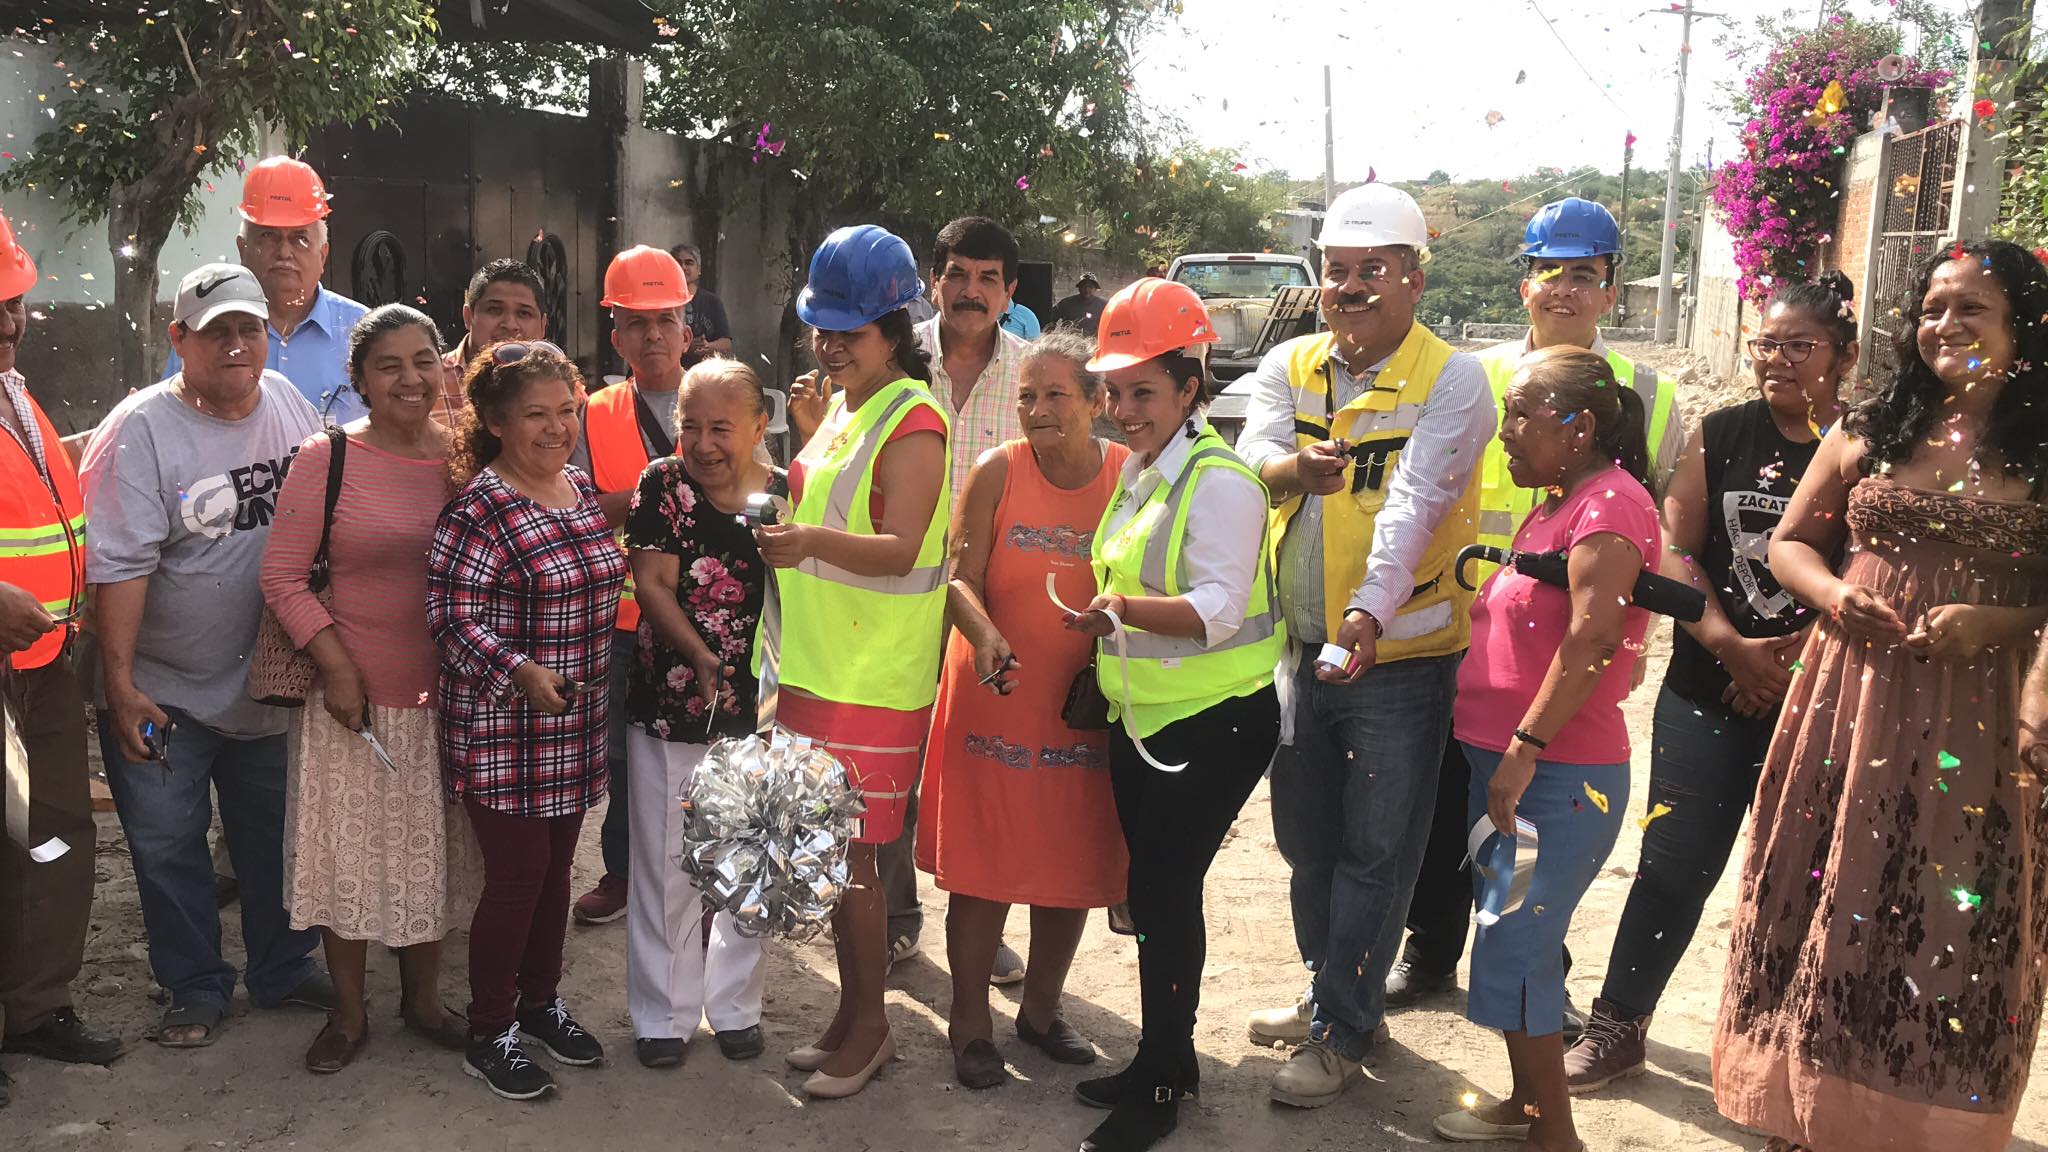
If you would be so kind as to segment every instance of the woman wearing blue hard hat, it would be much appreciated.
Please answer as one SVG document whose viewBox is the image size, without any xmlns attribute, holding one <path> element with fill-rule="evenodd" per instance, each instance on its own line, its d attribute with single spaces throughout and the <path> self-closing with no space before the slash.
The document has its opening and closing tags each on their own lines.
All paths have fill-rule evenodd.
<svg viewBox="0 0 2048 1152">
<path fill-rule="evenodd" d="M 756 528 L 761 554 L 777 570 L 777 599 L 764 617 L 762 651 L 771 663 L 775 722 L 837 755 L 867 806 L 849 856 L 850 882 L 833 919 L 841 989 L 838 1011 L 819 1041 L 789 1053 L 790 1065 L 813 1073 L 802 1087 L 812 1097 L 853 1096 L 896 1052 L 883 1007 L 886 913 L 876 871 L 876 846 L 899 836 L 937 689 L 946 596 L 945 512 L 949 505 L 948 421 L 928 389 L 929 357 L 918 348 L 906 305 L 923 294 L 915 259 L 906 243 L 879 226 L 863 225 L 835 230 L 816 251 L 796 311 L 813 330 L 813 349 L 830 399 L 820 425 L 788 469 L 793 511 L 784 522 Z"/>
</svg>

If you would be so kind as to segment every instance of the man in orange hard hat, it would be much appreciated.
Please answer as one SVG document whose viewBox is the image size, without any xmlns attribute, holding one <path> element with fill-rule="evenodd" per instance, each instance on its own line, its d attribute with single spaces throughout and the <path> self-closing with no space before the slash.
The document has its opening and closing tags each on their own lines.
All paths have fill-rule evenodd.
<svg viewBox="0 0 2048 1152">
<path fill-rule="evenodd" d="M 89 791 L 84 707 L 73 663 L 74 621 L 84 600 L 84 507 L 72 461 L 14 365 L 26 324 L 25 294 L 37 282 L 37 268 L 0 215 L 0 429 L 0 537 L 9 545 L 0 554 L 0 683 L 7 700 L 0 725 L 12 725 L 27 754 L 24 763 L 10 763 L 0 801 L 7 837 L 0 847 L 0 1049 L 77 1063 L 107 1064 L 121 1053 L 119 1040 L 89 1032 L 73 1010 L 68 986 L 80 971 L 94 887 L 94 825 Z M 9 1099 L 9 1079 L 0 1071 L 0 1107 Z"/>
<path fill-rule="evenodd" d="M 362 304 L 323 288 L 321 279 L 329 252 L 327 220 L 331 210 L 323 181 L 311 165 L 286 156 L 272 156 L 261 161 L 248 171 L 237 212 L 242 221 L 236 242 L 241 263 L 255 274 L 264 290 L 269 311 L 268 368 L 285 376 L 329 424 L 345 424 L 367 415 L 367 407 L 349 384 L 347 365 L 348 332 L 367 310 Z M 165 368 L 166 380 L 183 367 L 174 349 Z"/>
<path fill-rule="evenodd" d="M 693 293 L 680 263 L 667 250 L 641 245 L 618 254 L 606 270 L 602 305 L 612 310 L 612 345 L 627 365 L 628 376 L 612 379 L 589 399 L 584 431 L 571 462 L 587 470 L 600 493 L 599 503 L 614 526 L 621 525 L 641 474 L 650 461 L 674 454 L 676 402 L 692 334 L 684 315 Z M 614 640 L 607 751 L 612 793 L 599 838 L 605 872 L 595 887 L 574 901 L 573 916 L 578 924 L 593 925 L 617 920 L 626 912 L 626 883 L 630 862 L 626 804 L 625 715 L 626 671 L 634 658 L 639 612 L 630 578 L 622 598 Z"/>
</svg>

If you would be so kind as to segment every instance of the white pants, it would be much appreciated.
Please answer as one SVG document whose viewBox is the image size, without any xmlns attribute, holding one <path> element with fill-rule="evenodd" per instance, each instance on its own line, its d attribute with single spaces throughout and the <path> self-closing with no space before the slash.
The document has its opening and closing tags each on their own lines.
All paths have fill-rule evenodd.
<svg viewBox="0 0 2048 1152">
<path fill-rule="evenodd" d="M 707 951 L 701 937 L 703 897 L 693 878 L 676 864 L 685 820 L 677 799 L 707 751 L 707 745 L 660 740 L 637 725 L 627 729 L 628 801 L 631 854 L 627 917 L 628 1005 L 636 1039 L 691 1038 L 703 1017 L 715 1032 L 744 1029 L 760 1022 L 763 997 L 763 940 L 739 935 L 728 912 L 714 916 Z"/>
</svg>

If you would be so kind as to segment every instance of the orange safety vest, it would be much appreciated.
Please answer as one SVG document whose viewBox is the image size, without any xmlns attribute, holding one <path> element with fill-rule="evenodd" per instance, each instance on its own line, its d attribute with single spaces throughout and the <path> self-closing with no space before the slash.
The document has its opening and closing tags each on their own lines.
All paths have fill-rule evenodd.
<svg viewBox="0 0 2048 1152">
<path fill-rule="evenodd" d="M 27 449 L 12 434 L 0 434 L 0 580 L 26 589 L 54 617 L 67 618 L 74 615 L 84 594 L 84 542 L 86 523 L 76 472 L 61 439 L 38 405 L 30 399 L 30 411 L 41 434 L 50 477 L 47 484 Z M 16 670 L 43 667 L 58 658 L 74 629 L 66 625 L 49 633 L 7 661 Z"/>
<path fill-rule="evenodd" d="M 603 493 L 633 492 L 650 461 L 638 422 L 635 386 L 630 379 L 600 389 L 588 399 L 584 425 L 595 486 Z M 618 630 L 636 631 L 640 619 L 634 584 L 629 573 L 622 595 L 617 621 Z M 624 549 L 622 532 L 619 536 Z"/>
</svg>

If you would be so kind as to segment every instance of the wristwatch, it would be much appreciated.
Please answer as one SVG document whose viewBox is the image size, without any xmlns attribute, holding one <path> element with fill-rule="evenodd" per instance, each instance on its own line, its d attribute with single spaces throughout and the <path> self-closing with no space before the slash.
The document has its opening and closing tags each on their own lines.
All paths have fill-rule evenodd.
<svg viewBox="0 0 2048 1152">
<path fill-rule="evenodd" d="M 1384 637 L 1384 628 L 1376 616 L 1363 608 L 1347 608 L 1343 615 L 1347 617 L 1354 612 L 1365 617 L 1373 625 L 1375 641 Z"/>
</svg>

